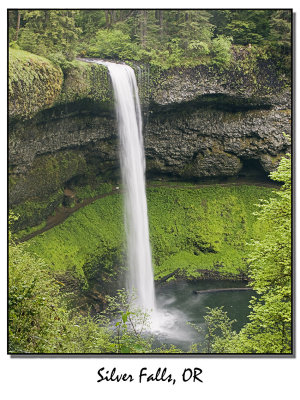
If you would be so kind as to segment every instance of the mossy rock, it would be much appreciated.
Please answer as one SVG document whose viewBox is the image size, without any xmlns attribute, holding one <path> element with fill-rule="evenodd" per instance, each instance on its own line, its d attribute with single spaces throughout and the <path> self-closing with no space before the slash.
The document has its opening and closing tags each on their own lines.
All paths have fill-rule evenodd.
<svg viewBox="0 0 300 400">
<path fill-rule="evenodd" d="M 59 63 L 51 61 L 45 58 L 22 50 L 10 49 L 9 54 L 9 114 L 10 118 L 16 118 L 27 119 L 31 118 L 41 111 L 52 107 L 66 104 L 87 101 L 91 107 L 91 102 L 103 108 L 111 109 L 113 106 L 113 98 L 111 85 L 107 68 L 103 65 L 75 60 L 60 67 Z"/>
<path fill-rule="evenodd" d="M 62 86 L 63 78 L 63 74 L 60 68 L 54 65 L 46 58 L 32 54 L 22 50 L 10 49 L 9 52 L 9 113 L 10 117 L 29 118 L 33 116 L 40 111 L 51 107 L 59 96 Z"/>
<path fill-rule="evenodd" d="M 37 225 L 45 224 L 45 220 L 50 214 L 54 213 L 55 209 L 61 204 L 64 195 L 62 190 L 58 190 L 58 191 L 49 196 L 47 200 L 27 200 L 22 203 L 12 207 L 11 210 L 18 218 L 13 224 L 11 228 L 12 232 L 14 233 L 18 232 L 18 237 L 22 237 L 22 233 L 21 230 L 26 230 L 25 234 L 31 233 L 31 227 L 35 227 L 38 229 Z"/>
<path fill-rule="evenodd" d="M 91 100 L 97 103 L 105 104 L 113 107 L 113 101 L 112 88 L 110 83 L 108 71 L 105 66 L 97 64 L 75 60 L 71 63 L 63 70 L 64 74 L 64 80 L 61 94 L 57 102 L 60 103 L 71 103 L 81 101 L 86 99 Z"/>
<path fill-rule="evenodd" d="M 85 159 L 81 153 L 73 150 L 67 150 L 55 154 L 45 155 L 36 158 L 33 163 L 32 167 L 28 173 L 19 177 L 16 175 L 11 175 L 10 181 L 14 183 L 10 185 L 10 200 L 11 204 L 23 202 L 27 200 L 47 200 L 48 196 L 60 189 L 62 189 L 66 181 L 77 175 L 84 174 L 86 171 L 86 164 Z"/>
</svg>

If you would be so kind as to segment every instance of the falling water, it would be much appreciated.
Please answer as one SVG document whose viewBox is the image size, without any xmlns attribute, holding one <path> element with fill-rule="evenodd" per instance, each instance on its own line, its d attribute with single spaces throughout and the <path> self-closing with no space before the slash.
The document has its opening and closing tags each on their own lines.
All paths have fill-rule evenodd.
<svg viewBox="0 0 300 400">
<path fill-rule="evenodd" d="M 125 223 L 127 235 L 127 258 L 129 270 L 128 277 L 128 289 L 131 291 L 135 289 L 139 306 L 145 310 L 155 310 L 155 303 L 154 284 L 149 237 L 147 206 L 145 186 L 145 161 L 142 130 L 142 119 L 137 85 L 135 75 L 133 69 L 126 65 L 99 61 L 99 63 L 106 65 L 109 71 L 113 85 L 120 143 L 120 159 L 122 179 L 125 189 Z"/>
</svg>

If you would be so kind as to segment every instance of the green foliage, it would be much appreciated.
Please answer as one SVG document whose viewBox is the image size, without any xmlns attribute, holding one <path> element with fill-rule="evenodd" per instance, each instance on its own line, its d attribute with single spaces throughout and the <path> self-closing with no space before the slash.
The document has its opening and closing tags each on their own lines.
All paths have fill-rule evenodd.
<svg viewBox="0 0 300 400">
<path fill-rule="evenodd" d="M 262 231 L 261 226 L 256 223 L 253 215 L 254 205 L 261 198 L 269 198 L 272 189 L 250 186 L 228 187 L 215 186 L 180 189 L 171 186 L 169 187 L 149 188 L 147 191 L 151 242 L 155 274 L 155 278 L 158 279 L 178 269 L 187 277 L 202 277 L 201 269 L 215 272 L 223 276 L 232 277 L 247 272 L 247 262 L 245 258 L 245 241 L 257 236 Z M 102 198 L 71 215 L 65 222 L 30 240 L 28 249 L 44 259 L 57 271 L 73 271 L 86 282 L 98 273 L 105 280 L 112 280 L 119 268 L 124 266 L 124 239 L 122 195 L 118 194 Z"/>
<path fill-rule="evenodd" d="M 107 305 L 104 315 L 114 321 L 114 339 L 115 347 L 113 351 L 117 353 L 147 353 L 151 352 L 152 344 L 152 338 L 147 331 L 149 331 L 150 323 L 149 315 L 143 310 L 136 305 L 136 297 L 134 293 L 129 293 L 124 290 L 118 290 L 117 295 L 113 297 L 109 296 L 106 297 Z"/>
<path fill-rule="evenodd" d="M 27 51 L 45 56 L 51 53 L 62 52 L 67 59 L 74 59 L 78 37 L 81 32 L 80 28 L 75 26 L 75 18 L 79 11 L 75 10 L 22 10 L 22 19 L 25 23 L 23 27 L 21 28 L 18 43 L 21 48 Z"/>
<path fill-rule="evenodd" d="M 274 57 L 277 62 L 278 67 L 288 74 L 292 73 L 291 72 L 291 65 L 292 29 L 291 20 L 292 22 L 292 15 L 290 10 L 275 10 L 270 21 L 270 41 L 267 47 L 269 53 Z"/>
<path fill-rule="evenodd" d="M 272 189 L 251 186 L 223 187 L 216 185 L 212 185 L 208 187 L 179 189 L 161 187 L 147 190 L 150 227 L 150 234 L 155 272 L 155 278 L 158 279 L 178 269 L 187 277 L 202 277 L 202 270 L 208 270 L 227 277 L 237 276 L 242 272 L 247 273 L 247 261 L 245 255 L 246 251 L 245 242 L 259 234 L 261 229 L 252 213 L 255 208 L 254 204 L 259 202 L 260 198 L 269 198 Z"/>
<path fill-rule="evenodd" d="M 63 223 L 44 233 L 30 240 L 28 246 L 28 251 L 38 254 L 41 258 L 45 259 L 52 269 L 58 272 L 70 271 L 86 285 L 89 279 L 93 277 L 95 273 L 100 272 L 103 280 L 111 280 L 119 271 L 122 266 L 123 238 L 123 228 L 122 205 L 120 196 L 116 195 L 103 198 L 86 207 L 79 210 L 73 214 Z"/>
<path fill-rule="evenodd" d="M 59 54 L 71 61 L 77 53 L 83 56 L 93 56 L 123 60 L 137 60 L 164 69 L 179 66 L 189 66 L 203 64 L 209 65 L 226 66 L 231 56 L 231 51 L 228 38 L 232 37 L 232 43 L 242 48 L 249 45 L 254 45 L 266 51 L 269 57 L 276 60 L 279 67 L 287 72 L 290 68 L 291 40 L 291 11 L 271 9 L 253 10 L 246 9 L 236 10 L 173 10 L 163 9 L 153 10 L 108 9 L 104 10 L 10 10 L 9 15 L 9 41 L 23 49 L 38 54 L 47 55 Z M 20 15 L 20 24 L 17 23 Z"/>
<path fill-rule="evenodd" d="M 120 30 L 106 30 L 99 30 L 96 34 L 91 43 L 88 53 L 90 56 L 94 56 L 102 58 L 119 59 L 127 59 L 138 60 L 139 58 L 137 54 L 137 46 L 132 43 L 129 35 L 125 34 Z"/>
<path fill-rule="evenodd" d="M 48 54 L 48 59 L 23 51 L 10 47 L 9 52 L 9 111 L 10 117 L 17 117 L 30 118 L 40 111 L 58 104 L 71 103 L 77 101 L 87 101 L 92 100 L 101 103 L 103 109 L 112 105 L 112 96 L 109 84 L 109 79 L 107 68 L 103 66 L 74 60 L 69 62 L 62 53 Z"/>
<path fill-rule="evenodd" d="M 156 279 L 179 268 L 186 276 L 199 277 L 199 269 L 218 271 L 223 276 L 234 276 L 242 271 L 247 272 L 247 263 L 251 261 L 250 275 L 253 280 L 253 287 L 261 296 L 251 302 L 252 311 L 249 323 L 238 334 L 231 329 L 232 322 L 222 310 L 210 310 L 205 319 L 207 324 L 205 341 L 192 347 L 191 351 L 225 353 L 262 352 L 289 352 L 291 315 L 290 295 L 290 219 L 290 181 L 288 173 L 290 158 L 284 158 L 276 172 L 272 174 L 273 179 L 285 182 L 282 190 L 271 193 L 271 189 L 249 186 L 226 187 L 214 186 L 198 188 L 186 185 L 186 189 L 179 189 L 173 186 L 147 189 L 151 237 Z M 50 270 L 62 272 L 71 271 L 86 284 L 98 274 L 104 280 L 114 280 L 124 262 L 123 248 L 124 244 L 122 210 L 122 199 L 120 194 L 103 198 L 75 213 L 62 224 L 29 241 L 26 247 L 11 246 L 11 260 L 22 265 L 21 273 L 14 275 L 16 280 L 10 284 L 12 301 L 27 295 L 35 284 L 44 282 L 49 290 L 58 290 L 48 274 Z M 176 352 L 180 351 L 174 347 L 153 349 L 151 339 L 146 333 L 148 316 L 135 307 L 131 298 L 120 292 L 117 299 L 110 299 L 109 313 L 111 318 L 115 317 L 113 339 L 104 343 L 102 333 L 97 332 L 92 320 L 79 323 L 67 323 L 65 328 L 57 328 L 57 332 L 66 332 L 66 338 L 73 337 L 76 344 L 82 334 L 76 334 L 77 325 L 82 326 L 87 338 L 94 337 L 97 343 L 112 352 Z M 71 347 L 62 342 L 58 345 L 49 329 L 50 324 L 43 325 L 39 320 L 33 325 L 42 326 L 42 333 L 38 334 L 25 322 L 31 319 L 31 311 L 24 320 L 23 334 L 14 336 L 19 329 L 23 316 L 11 314 L 12 336 L 12 351 L 49 351 L 68 351 Z M 43 308 L 44 302 L 37 303 L 38 311 L 32 310 L 33 315 L 47 314 L 53 326 L 56 317 L 63 321 L 60 312 L 66 314 L 65 307 L 55 306 L 55 313 L 51 314 L 52 307 Z M 261 206 L 262 213 L 253 216 L 254 205 L 262 198 L 266 199 Z M 248 257 L 245 243 L 255 237 L 254 248 Z M 38 273 L 46 274 L 49 279 L 26 269 L 36 265 Z M 75 352 L 84 347 L 84 343 L 71 345 Z M 30 335 L 30 345 L 17 341 Z M 87 340 L 85 351 L 96 348 Z M 47 298 L 47 292 L 44 286 L 39 291 Z M 48 262 L 42 262 L 32 254 L 37 254 Z M 52 291 L 48 299 L 57 298 Z M 36 336 L 37 343 L 31 343 Z M 283 238 L 288 243 L 283 246 Z M 24 278 L 30 280 L 22 284 Z M 30 310 L 32 305 L 26 301 Z"/>
<path fill-rule="evenodd" d="M 226 312 L 223 311 L 223 307 L 218 307 L 214 308 L 206 307 L 208 311 L 204 317 L 205 322 L 204 326 L 200 326 L 190 323 L 189 324 L 197 331 L 201 334 L 205 334 L 204 339 L 201 343 L 196 343 L 191 345 L 190 352 L 209 353 L 224 353 L 222 344 L 236 335 L 236 332 L 232 330 L 232 326 L 237 320 L 230 320 Z"/>
<path fill-rule="evenodd" d="M 74 176 L 84 174 L 87 170 L 85 158 L 79 153 L 73 150 L 59 151 L 55 154 L 47 154 L 35 158 L 33 162 L 30 170 L 26 177 L 21 177 L 15 182 L 19 189 L 25 186 L 30 197 L 39 200 L 43 200 L 48 199 L 53 193 L 63 189 L 64 183 Z M 24 200 L 19 195 L 18 200 Z"/>
<path fill-rule="evenodd" d="M 60 293 L 60 283 L 53 278 L 49 271 L 49 267 L 43 260 L 28 252 L 27 246 L 23 244 L 16 245 L 10 238 L 9 255 L 9 285 L 8 318 L 9 335 L 8 350 L 12 354 L 28 353 L 32 354 L 61 353 L 143 353 L 162 352 L 175 353 L 182 352 L 173 346 L 166 346 L 156 349 L 152 349 L 152 338 L 147 332 L 149 321 L 149 316 L 135 306 L 133 296 L 128 297 L 126 291 L 119 291 L 117 296 L 108 298 L 108 306 L 105 313 L 93 318 L 88 315 L 80 315 L 74 309 L 70 309 L 67 299 Z M 15 220 L 15 216 L 11 214 L 10 221 Z"/>
<path fill-rule="evenodd" d="M 19 116 L 27 118 L 32 116 L 37 112 L 41 110 L 52 106 L 59 94 L 61 89 L 63 76 L 61 70 L 53 65 L 50 61 L 42 57 L 19 50 L 10 48 L 9 53 L 9 112 L 11 116 Z"/>
<path fill-rule="evenodd" d="M 82 100 L 91 100 L 102 103 L 103 110 L 106 103 L 111 101 L 111 93 L 107 68 L 103 66 L 79 61 L 75 60 L 71 62 L 66 60 L 65 58 L 58 54 L 50 58 L 62 68 L 64 75 L 64 83 L 58 102 L 61 103 L 70 103 Z"/>
<path fill-rule="evenodd" d="M 231 52 L 231 47 L 232 37 L 226 37 L 222 35 L 218 36 L 212 40 L 211 50 L 212 60 L 212 64 L 217 66 L 220 67 L 227 67 L 230 62 L 232 57 Z"/>
<path fill-rule="evenodd" d="M 47 200 L 26 200 L 24 203 L 16 205 L 11 208 L 14 213 L 19 218 L 12 224 L 11 228 L 14 233 L 18 232 L 18 238 L 21 235 L 20 230 L 24 230 L 29 231 L 31 227 L 44 223 L 49 213 L 54 212 L 55 208 L 62 202 L 63 196 L 63 190 L 58 190 L 58 191 L 49 196 Z"/>
<path fill-rule="evenodd" d="M 250 10 L 245 9 L 241 10 L 217 10 L 213 12 L 214 16 L 213 21 L 216 25 L 216 32 L 219 34 L 226 34 L 232 36 L 235 44 L 243 45 L 254 44 L 261 44 L 269 38 L 270 32 L 270 19 L 274 13 L 275 10 Z"/>
<path fill-rule="evenodd" d="M 111 350 L 109 330 L 99 327 L 99 322 L 91 318 L 73 314 L 67 307 L 59 292 L 59 285 L 49 274 L 48 266 L 40 259 L 27 252 L 26 245 L 17 245 L 10 241 L 9 254 L 9 292 L 8 313 L 9 335 L 9 353 L 73 353 L 106 352 Z"/>
<path fill-rule="evenodd" d="M 76 198 L 80 201 L 82 201 L 85 199 L 90 198 L 94 198 L 101 195 L 110 193 L 113 189 L 113 185 L 108 183 L 99 183 L 101 184 L 94 185 L 90 185 L 90 184 L 83 186 L 72 186 L 72 190 L 74 190 L 76 194 Z"/>
<path fill-rule="evenodd" d="M 275 196 L 261 204 L 257 215 L 260 226 L 265 228 L 264 233 L 260 238 L 256 237 L 251 244 L 249 258 L 251 263 L 249 275 L 251 279 L 251 285 L 258 295 L 251 300 L 251 312 L 249 316 L 250 322 L 244 326 L 240 332 L 232 337 L 218 341 L 216 349 L 223 352 L 234 353 L 291 353 L 291 325 L 292 321 L 291 290 L 291 280 L 292 276 L 291 269 L 291 238 L 292 234 L 291 225 L 291 156 L 283 157 L 277 170 L 271 174 L 272 179 L 285 183 L 280 191 L 274 192 Z"/>
<path fill-rule="evenodd" d="M 45 227 L 46 225 L 46 221 L 44 221 L 38 225 L 36 225 L 32 227 L 27 227 L 24 229 L 19 231 L 13 235 L 15 241 L 16 240 L 21 239 L 28 235 L 29 235 Z"/>
</svg>

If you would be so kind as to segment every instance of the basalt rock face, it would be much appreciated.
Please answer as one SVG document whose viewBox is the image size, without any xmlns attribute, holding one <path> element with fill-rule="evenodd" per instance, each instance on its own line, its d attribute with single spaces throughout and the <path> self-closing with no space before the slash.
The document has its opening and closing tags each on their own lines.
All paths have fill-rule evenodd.
<svg viewBox="0 0 300 400">
<path fill-rule="evenodd" d="M 184 113 L 172 112 L 152 116 L 147 124 L 145 143 L 149 171 L 166 173 L 186 178 L 221 177 L 238 175 L 246 160 L 257 160 L 258 164 L 263 168 L 266 174 L 275 168 L 279 159 L 288 149 L 288 141 L 282 132 L 290 133 L 290 110 L 263 109 L 233 112 L 211 109 L 199 108 L 199 109 Z"/>
<path fill-rule="evenodd" d="M 236 63 L 226 71 L 217 71 L 204 66 L 183 70 L 176 70 L 162 74 L 160 84 L 153 89 L 150 106 L 150 113 L 146 128 L 145 143 L 149 172 L 158 173 L 162 172 L 187 179 L 198 178 L 236 176 L 249 163 L 264 171 L 266 175 L 276 167 L 280 158 L 289 148 L 288 140 L 282 133 L 291 134 L 291 96 L 290 91 L 283 77 L 279 77 L 271 63 L 262 61 L 253 67 L 252 61 L 247 59 L 250 53 L 241 51 L 236 57 Z"/>
<path fill-rule="evenodd" d="M 203 179 L 213 177 L 237 176 L 249 163 L 267 174 L 275 168 L 280 158 L 289 148 L 289 143 L 283 132 L 289 134 L 291 129 L 290 118 L 291 111 L 290 92 L 283 80 L 278 78 L 273 70 L 264 66 L 263 72 L 257 73 L 255 84 L 250 80 L 254 77 L 235 71 L 223 72 L 218 75 L 204 67 L 166 72 L 159 77 L 143 76 L 139 80 L 144 116 L 144 137 L 148 176 L 170 175 L 179 179 Z M 119 178 L 118 141 L 115 115 L 112 106 L 112 95 L 109 81 L 103 71 L 103 67 L 89 64 L 88 72 L 81 66 L 68 72 L 62 85 L 62 91 L 53 107 L 39 112 L 34 117 L 24 120 L 17 118 L 11 119 L 9 137 L 10 189 L 10 203 L 13 209 L 31 203 L 43 203 L 43 211 L 35 218 L 29 216 L 37 213 L 31 211 L 20 223 L 19 228 L 37 223 L 48 215 L 63 199 L 63 189 L 76 179 L 87 183 L 92 176 L 102 176 L 104 181 Z M 102 94 L 98 99 L 92 89 L 93 81 Z M 73 74 L 76 78 L 74 91 L 71 84 Z"/>
</svg>

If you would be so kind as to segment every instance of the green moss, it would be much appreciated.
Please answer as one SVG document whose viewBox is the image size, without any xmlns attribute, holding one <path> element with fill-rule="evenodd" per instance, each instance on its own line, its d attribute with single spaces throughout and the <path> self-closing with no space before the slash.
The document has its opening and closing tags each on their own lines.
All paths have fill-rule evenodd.
<svg viewBox="0 0 300 400">
<path fill-rule="evenodd" d="M 9 113 L 11 117 L 15 117 L 30 118 L 38 112 L 52 106 L 59 95 L 61 90 L 63 79 L 63 75 L 61 69 L 53 65 L 48 59 L 23 51 L 10 48 L 9 53 Z"/>
<path fill-rule="evenodd" d="M 69 271 L 84 281 L 86 285 L 88 280 L 92 277 L 100 270 L 102 273 L 102 280 L 109 280 L 119 272 L 122 265 L 121 257 L 123 246 L 123 228 L 122 205 L 120 197 L 116 195 L 103 198 L 88 206 L 79 210 L 70 216 L 65 222 L 42 234 L 32 239 L 28 243 L 28 250 L 41 256 L 57 272 L 64 272 Z"/>
<path fill-rule="evenodd" d="M 256 218 L 253 213 L 259 200 L 269 198 L 272 190 L 268 188 L 249 186 L 227 187 L 213 186 L 178 189 L 171 186 L 147 189 L 150 232 L 155 278 L 158 279 L 178 269 L 189 278 L 202 276 L 202 269 L 220 273 L 224 277 L 235 277 L 241 273 L 247 273 L 247 248 L 245 243 L 259 236 L 264 229 L 256 223 Z M 122 195 L 115 195 L 102 198 L 76 212 L 62 224 L 28 241 L 28 249 L 44 259 L 58 272 L 72 271 L 77 276 L 81 277 L 86 283 L 100 274 L 102 280 L 110 281 L 116 279 L 124 267 L 124 237 Z"/>
<path fill-rule="evenodd" d="M 79 153 L 72 150 L 67 151 L 63 151 L 55 154 L 45 155 L 35 158 L 32 166 L 28 174 L 18 179 L 10 189 L 11 196 L 13 197 L 14 191 L 18 193 L 17 198 L 23 200 L 21 201 L 34 199 L 41 200 L 45 200 L 55 192 L 60 189 L 63 189 L 64 183 L 74 176 L 86 173 L 86 163 L 84 157 Z M 25 188 L 26 198 L 24 198 L 22 188 Z"/>
<path fill-rule="evenodd" d="M 91 185 L 72 187 L 72 188 L 75 192 L 77 200 L 81 201 L 85 199 L 92 198 L 96 197 L 101 195 L 110 193 L 113 189 L 113 185 L 108 183 L 101 183 L 97 185 Z"/>
<path fill-rule="evenodd" d="M 106 67 L 102 65 L 91 63 L 78 61 L 74 61 L 64 68 L 64 80 L 61 94 L 58 100 L 58 103 L 70 103 L 79 101 L 85 99 L 87 99 L 102 103 L 112 103 L 112 91 L 109 79 L 108 71 Z"/>
<path fill-rule="evenodd" d="M 247 272 L 247 263 L 246 259 L 247 249 L 245 243 L 256 237 L 261 233 L 262 227 L 256 225 L 253 213 L 260 198 L 269 198 L 272 189 L 251 186 L 223 187 L 217 185 L 192 190 L 186 189 L 155 188 L 148 191 L 148 198 L 151 240 L 156 280 L 178 269 L 188 277 L 201 277 L 201 270 L 210 270 L 219 272 L 222 276 L 232 276 Z"/>
<path fill-rule="evenodd" d="M 19 231 L 15 234 L 13 235 L 15 240 L 19 240 L 25 237 L 26 236 L 31 234 L 45 227 L 46 225 L 46 221 L 43 221 L 43 222 L 39 224 L 32 227 L 27 227 L 24 229 Z"/>
<path fill-rule="evenodd" d="M 108 72 L 106 66 L 74 60 L 63 64 L 54 59 L 51 61 L 43 57 L 24 51 L 10 48 L 9 57 L 9 111 L 10 117 L 26 118 L 31 118 L 37 113 L 50 107 L 68 103 L 74 103 L 82 101 L 89 101 L 101 103 L 102 107 L 111 108 L 113 103 L 112 92 Z"/>
<path fill-rule="evenodd" d="M 20 230 L 27 229 L 42 223 L 50 214 L 54 212 L 55 208 L 62 202 L 63 198 L 63 190 L 58 190 L 57 192 L 53 193 L 45 200 L 40 201 L 38 200 L 26 200 L 24 203 L 11 207 L 11 211 L 19 218 L 13 223 L 12 232 L 19 232 Z"/>
</svg>

